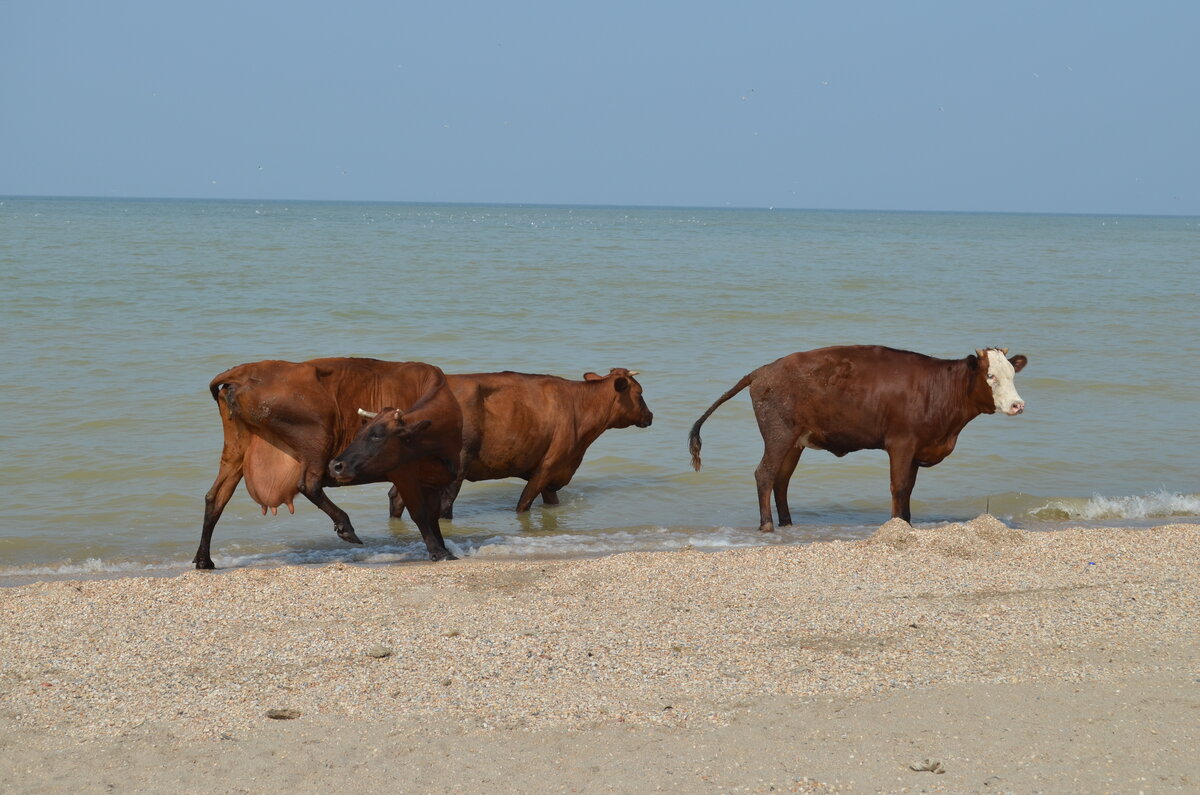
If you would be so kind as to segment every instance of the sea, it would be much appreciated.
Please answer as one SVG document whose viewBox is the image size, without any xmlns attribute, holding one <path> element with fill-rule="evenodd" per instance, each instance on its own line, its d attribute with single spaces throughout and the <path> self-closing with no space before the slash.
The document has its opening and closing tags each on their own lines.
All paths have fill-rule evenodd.
<svg viewBox="0 0 1200 795">
<path fill-rule="evenodd" d="M 169 575 L 188 570 L 199 539 L 205 496 L 216 474 L 222 441 L 218 412 L 206 385 L 215 374 L 249 360 L 350 356 L 431 362 L 449 373 L 512 370 L 574 378 L 620 366 L 638 370 L 654 424 L 606 432 L 591 448 L 558 504 L 515 514 L 520 480 L 467 483 L 442 533 L 461 558 L 556 558 L 690 547 L 705 550 L 865 538 L 891 515 L 886 453 L 868 450 L 839 458 L 818 450 L 804 453 L 789 490 L 795 525 L 760 535 L 753 473 L 763 448 L 746 392 L 727 403 L 704 424 L 703 470 L 691 469 L 686 438 L 694 420 L 745 373 L 789 353 L 840 343 L 882 344 L 952 359 L 995 345 L 1030 359 L 1016 385 L 1028 408 L 1021 416 L 984 415 L 967 425 L 952 456 L 918 475 L 913 502 L 914 523 L 934 527 L 990 514 L 1017 528 L 1136 526 L 1197 521 L 1200 512 L 1200 218 L 815 210 L 0 197 L 0 440 L 0 585 L 66 577 Z M 399 565 L 427 559 L 420 536 L 409 520 L 389 520 L 385 484 L 329 490 L 351 517 L 364 546 L 340 542 L 327 517 L 300 497 L 295 515 L 263 516 L 241 486 L 215 529 L 212 557 L 219 568 L 345 564 Z"/>
</svg>

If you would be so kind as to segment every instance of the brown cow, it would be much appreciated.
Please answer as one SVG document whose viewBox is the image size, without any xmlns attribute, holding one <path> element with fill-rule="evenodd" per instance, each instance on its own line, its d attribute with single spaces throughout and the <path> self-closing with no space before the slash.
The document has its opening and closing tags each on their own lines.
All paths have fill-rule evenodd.
<svg viewBox="0 0 1200 795">
<path fill-rule="evenodd" d="M 1028 363 L 1022 354 L 1006 360 L 1007 349 L 989 348 L 960 360 L 946 360 L 879 346 L 843 346 L 795 353 L 752 371 L 715 402 L 695 423 L 688 438 L 694 468 L 700 470 L 700 426 L 718 407 L 748 385 L 765 450 L 756 474 L 762 532 L 773 532 L 770 498 L 773 491 L 781 525 L 792 524 L 787 499 L 787 486 L 805 447 L 826 450 L 837 456 L 864 449 L 886 449 L 890 462 L 892 516 L 911 520 L 910 499 L 919 467 L 932 467 L 952 453 L 959 433 L 974 417 L 999 411 L 1011 415 L 1021 414 L 1025 405 L 1015 390 L 1014 375 Z"/>
<path fill-rule="evenodd" d="M 285 504 L 292 513 L 295 494 L 302 494 L 331 518 L 338 536 L 350 543 L 360 543 L 346 513 L 331 501 L 323 488 L 389 480 L 411 505 L 417 506 L 414 517 L 433 561 L 454 558 L 445 548 L 437 520 L 440 491 L 455 478 L 462 437 L 462 414 L 439 367 L 417 362 L 400 363 L 358 358 L 324 358 L 298 363 L 273 360 L 239 365 L 213 378 L 209 388 L 220 409 L 225 440 L 219 471 L 206 500 L 201 542 L 193 562 L 200 569 L 211 569 L 210 544 L 213 528 L 242 478 L 251 497 L 265 512 Z M 378 409 L 384 406 L 404 406 L 413 432 L 388 472 L 346 480 L 334 478 L 327 472 L 328 463 L 352 440 L 362 424 L 358 408 Z"/>
<path fill-rule="evenodd" d="M 642 397 L 642 387 L 634 377 L 638 372 L 616 367 L 606 376 L 586 372 L 583 381 L 573 381 L 554 376 L 505 372 L 446 376 L 449 384 L 463 411 L 463 447 L 458 476 L 443 494 L 442 518 L 452 518 L 452 507 L 464 480 L 477 481 L 517 477 L 528 481 L 516 505 L 517 513 L 528 511 L 539 493 L 545 504 L 558 504 L 557 491 L 567 485 L 580 465 L 589 446 L 607 429 L 650 426 L 654 417 Z M 392 516 L 400 516 L 406 501 L 392 490 Z"/>
</svg>

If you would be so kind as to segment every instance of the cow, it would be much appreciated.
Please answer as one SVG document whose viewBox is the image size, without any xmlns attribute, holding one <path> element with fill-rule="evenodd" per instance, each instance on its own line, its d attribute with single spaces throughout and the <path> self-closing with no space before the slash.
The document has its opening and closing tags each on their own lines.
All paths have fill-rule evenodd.
<svg viewBox="0 0 1200 795">
<path fill-rule="evenodd" d="M 695 422 L 688 437 L 693 469 L 700 470 L 700 426 L 722 404 L 748 386 L 765 451 L 755 473 L 762 533 L 774 531 L 770 500 L 773 492 L 781 526 L 792 523 L 787 497 L 788 484 L 804 448 L 826 450 L 839 457 L 863 449 L 884 449 L 889 455 L 893 517 L 911 521 L 910 499 L 919 467 L 932 467 L 950 455 L 963 428 L 979 414 L 1021 415 L 1026 405 L 1015 390 L 1014 377 L 1028 362 L 1023 354 L 1007 359 L 1007 348 L 980 349 L 963 359 L 947 360 L 880 346 L 841 346 L 794 353 L 750 372 L 720 398 Z"/>
<path fill-rule="evenodd" d="M 527 481 L 515 507 L 518 513 L 526 512 L 540 493 L 544 504 L 558 504 L 557 492 L 570 482 L 590 445 L 606 430 L 635 426 L 642 428 L 650 427 L 654 416 L 645 403 L 635 371 L 614 367 L 606 377 L 588 371 L 580 382 L 549 375 L 508 372 L 447 375 L 448 384 L 463 410 L 463 445 L 458 474 L 443 495 L 441 518 L 452 519 L 454 502 L 464 480 L 477 481 L 518 477 Z M 393 488 L 391 503 L 391 515 L 399 518 L 407 501 Z"/>
<path fill-rule="evenodd" d="M 346 513 L 328 498 L 325 487 L 387 481 L 417 510 L 411 512 L 433 561 L 455 558 L 446 548 L 437 522 L 440 491 L 455 479 L 462 442 L 462 414 L 439 367 L 419 362 L 391 362 L 362 358 L 326 358 L 300 362 L 269 360 L 239 365 L 216 376 L 208 386 L 221 414 L 224 442 L 218 474 L 206 497 L 201 541 L 193 562 L 197 569 L 213 569 L 209 546 L 214 528 L 239 482 L 244 478 L 249 496 L 266 512 L 276 513 L 282 504 L 294 513 L 295 494 L 302 494 L 332 519 L 337 536 L 350 543 L 361 544 Z M 386 407 L 405 407 L 404 419 L 412 432 L 403 440 L 389 470 L 351 478 L 334 477 L 327 469 L 332 459 L 353 440 L 363 421 L 357 410 Z"/>
</svg>

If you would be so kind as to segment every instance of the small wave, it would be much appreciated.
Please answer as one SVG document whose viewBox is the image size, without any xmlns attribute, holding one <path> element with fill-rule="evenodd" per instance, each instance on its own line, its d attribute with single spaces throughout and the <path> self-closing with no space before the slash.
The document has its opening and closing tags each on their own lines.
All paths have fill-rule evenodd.
<svg viewBox="0 0 1200 795">
<path fill-rule="evenodd" d="M 823 528 L 816 534 L 809 528 L 794 527 L 782 528 L 771 537 L 765 537 L 754 528 L 750 530 L 725 527 L 703 529 L 658 527 L 621 529 L 592 533 L 560 533 L 530 536 L 505 534 L 446 537 L 447 549 L 460 558 L 524 558 L 537 557 L 568 558 L 600 556 L 625 552 L 675 550 L 689 547 L 704 550 L 716 550 L 772 544 L 802 544 L 821 538 L 862 537 L 869 533 L 863 530 Z M 428 560 L 427 550 L 420 539 L 350 549 L 327 548 L 265 552 L 241 555 L 213 556 L 218 568 L 283 565 L 326 564 L 336 562 L 370 564 Z"/>
<path fill-rule="evenodd" d="M 702 531 L 658 527 L 653 528 L 612 531 L 594 534 L 566 534 L 547 536 L 498 536 L 479 544 L 469 554 L 482 557 L 524 557 L 539 556 L 560 557 L 597 556 L 633 551 L 658 551 L 688 548 L 716 550 L 761 545 L 765 543 L 799 543 L 798 539 L 784 539 L 782 532 L 778 538 L 765 540 L 755 529 L 753 536 L 749 531 L 725 527 Z"/>
<path fill-rule="evenodd" d="M 768 545 L 799 545 L 821 540 L 850 540 L 868 537 L 875 527 L 799 525 L 779 528 L 771 536 L 764 536 L 755 528 L 634 527 L 591 533 L 558 533 L 532 536 L 479 534 L 446 538 L 446 547 L 459 558 L 515 559 L 530 558 L 572 558 L 595 557 L 634 551 L 666 551 L 687 548 L 710 551 Z M 290 565 L 379 564 L 428 561 L 428 552 L 419 537 L 363 547 L 327 547 L 238 550 L 235 544 L 212 557 L 218 569 L 265 568 Z M 18 585 L 41 579 L 85 579 L 128 576 L 169 576 L 191 570 L 191 560 L 113 561 L 89 558 L 81 562 L 67 561 L 52 566 L 0 566 L 0 585 Z"/>
<path fill-rule="evenodd" d="M 1163 517 L 1200 516 L 1200 495 L 1177 494 L 1162 490 L 1145 495 L 1109 497 L 1095 494 L 1091 499 L 1054 499 L 1029 513 L 1040 519 L 1069 519 L 1091 521 L 1122 519 L 1150 519 Z"/>
<path fill-rule="evenodd" d="M 110 575 L 128 576 L 165 574 L 173 572 L 180 568 L 179 563 L 111 562 L 96 558 L 88 558 L 79 562 L 67 561 L 57 565 L 43 566 L 8 566 L 0 567 L 0 580 L 8 578 L 32 578 L 45 577 L 60 578 L 81 577 L 86 578 Z"/>
</svg>

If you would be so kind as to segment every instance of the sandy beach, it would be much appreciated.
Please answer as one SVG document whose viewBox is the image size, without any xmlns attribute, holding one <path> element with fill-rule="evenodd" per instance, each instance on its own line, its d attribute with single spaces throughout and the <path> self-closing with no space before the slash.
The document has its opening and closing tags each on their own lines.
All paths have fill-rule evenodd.
<svg viewBox="0 0 1200 795">
<path fill-rule="evenodd" d="M 694 550 L 621 554 L 600 559 L 244 569 L 161 578 L 56 581 L 0 590 L 0 790 L 16 792 L 710 792 L 1169 792 L 1200 788 L 1200 525 L 1020 532 L 984 515 L 968 523 L 916 530 L 894 519 L 868 540 L 702 553 Z"/>
</svg>

